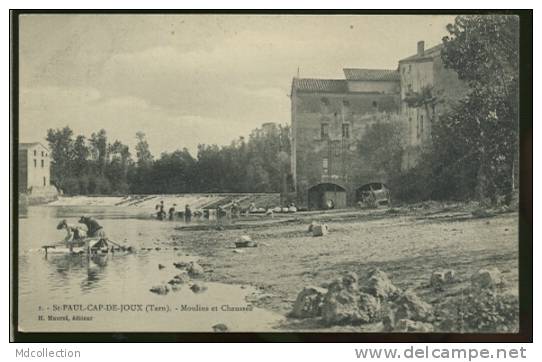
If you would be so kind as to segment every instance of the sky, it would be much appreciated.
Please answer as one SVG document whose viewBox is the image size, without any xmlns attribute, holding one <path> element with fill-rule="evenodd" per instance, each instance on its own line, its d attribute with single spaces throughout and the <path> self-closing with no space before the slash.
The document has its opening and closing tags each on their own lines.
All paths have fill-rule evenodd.
<svg viewBox="0 0 542 362">
<path fill-rule="evenodd" d="M 45 142 L 47 129 L 68 126 L 77 134 L 89 135 L 104 127 L 111 142 L 117 139 L 133 148 L 137 131 L 145 132 L 152 153 L 156 155 L 187 147 L 194 156 L 199 143 L 225 145 L 267 122 L 290 123 L 290 90 L 292 78 L 299 72 L 301 77 L 343 79 L 342 68 L 363 68 L 396 69 L 398 60 L 416 53 L 417 41 L 424 40 L 427 48 L 439 43 L 446 34 L 446 24 L 453 22 L 453 16 L 375 16 L 269 15 L 259 16 L 237 15 L 23 15 L 20 22 L 20 93 L 20 142 Z"/>
</svg>

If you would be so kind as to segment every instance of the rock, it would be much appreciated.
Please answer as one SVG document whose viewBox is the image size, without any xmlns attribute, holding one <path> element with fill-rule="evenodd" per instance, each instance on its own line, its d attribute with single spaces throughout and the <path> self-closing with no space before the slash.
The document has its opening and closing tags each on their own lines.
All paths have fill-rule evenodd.
<svg viewBox="0 0 542 362">
<path fill-rule="evenodd" d="M 383 328 L 385 332 L 392 332 L 395 328 L 395 314 L 393 310 L 392 310 L 388 307 L 384 308 L 386 309 L 383 308 L 382 316 L 382 320 Z"/>
<path fill-rule="evenodd" d="M 323 236 L 328 234 L 329 232 L 328 226 L 325 224 L 317 224 L 312 227 L 312 233 L 314 237 Z"/>
<path fill-rule="evenodd" d="M 296 318 L 304 318 L 317 317 L 321 315 L 322 311 L 322 304 L 324 297 L 327 293 L 327 289 L 314 286 L 308 286 L 303 288 L 303 289 L 298 295 L 291 313 L 290 312 L 290 316 Z"/>
<path fill-rule="evenodd" d="M 443 289 L 445 285 L 455 283 L 457 280 L 455 276 L 455 272 L 454 271 L 450 269 L 451 270 L 447 270 L 437 271 L 433 272 L 430 279 L 430 285 L 433 289 L 441 291 Z"/>
<path fill-rule="evenodd" d="M 446 270 L 445 272 L 444 279 L 447 284 L 448 282 L 448 284 L 457 282 L 457 279 L 454 270 Z"/>
<path fill-rule="evenodd" d="M 375 297 L 381 300 L 381 301 L 393 299 L 397 297 L 399 293 L 399 289 L 393 284 L 386 273 L 377 268 L 369 272 L 367 279 L 363 282 L 362 291 Z"/>
<path fill-rule="evenodd" d="M 313 229 L 313 228 L 317 225 L 319 224 L 315 221 L 312 221 L 308 228 L 308 232 L 311 233 L 312 233 Z"/>
<path fill-rule="evenodd" d="M 188 283 L 189 279 L 187 275 L 185 274 L 179 274 L 175 276 L 169 281 L 168 280 L 168 284 L 173 285 L 185 284 Z"/>
<path fill-rule="evenodd" d="M 280 207 L 276 207 L 271 210 L 275 213 L 280 213 L 282 210 L 282 208 Z"/>
<path fill-rule="evenodd" d="M 268 216 L 273 216 L 273 210 L 269 209 L 266 211 L 265 210 L 265 215 Z"/>
<path fill-rule="evenodd" d="M 207 287 L 205 285 L 197 283 L 196 283 L 192 285 L 191 284 L 190 289 L 195 293 L 199 293 L 203 292 L 207 290 Z"/>
<path fill-rule="evenodd" d="M 408 290 L 403 293 L 395 302 L 396 309 L 395 314 L 395 320 L 408 319 L 418 321 L 428 321 L 432 319 L 432 309 L 431 305 L 425 302 L 418 296 L 412 291 Z"/>
<path fill-rule="evenodd" d="M 187 268 L 188 275 L 192 277 L 202 276 L 204 274 L 204 270 L 202 266 L 195 262 L 190 262 Z"/>
<path fill-rule="evenodd" d="M 288 208 L 288 212 L 291 213 L 295 213 L 297 212 L 297 208 L 295 206 L 291 206 Z"/>
<path fill-rule="evenodd" d="M 158 264 L 158 269 L 163 269 L 166 267 L 164 265 L 160 264 Z"/>
<path fill-rule="evenodd" d="M 184 269 L 188 267 L 189 265 L 189 263 L 187 262 L 174 262 L 173 264 L 176 268 L 180 269 Z"/>
<path fill-rule="evenodd" d="M 221 323 L 219 324 L 215 324 L 217 325 L 212 326 L 214 332 L 228 332 L 229 330 L 229 329 L 226 324 Z"/>
<path fill-rule="evenodd" d="M 236 248 L 249 247 L 256 247 L 257 245 L 257 243 L 251 239 L 251 237 L 247 235 L 243 235 L 240 239 L 235 242 L 235 246 Z"/>
<path fill-rule="evenodd" d="M 409 332 L 426 333 L 435 331 L 432 324 L 418 321 L 414 321 L 406 319 L 400 319 L 396 325 L 394 331 L 397 332 Z"/>
<path fill-rule="evenodd" d="M 234 249 L 233 248 L 233 252 L 236 253 L 244 253 L 244 250 Z"/>
<path fill-rule="evenodd" d="M 430 280 L 430 285 L 433 289 L 438 290 L 442 290 L 443 287 L 446 282 L 445 279 L 445 273 L 441 271 L 436 271 L 432 273 Z"/>
<path fill-rule="evenodd" d="M 173 292 L 177 292 L 177 291 L 181 290 L 181 286 L 178 284 L 173 284 L 172 286 L 171 284 L 171 289 Z"/>
<path fill-rule="evenodd" d="M 158 286 L 154 286 L 150 288 L 150 291 L 156 294 L 163 295 L 167 294 L 169 292 L 169 288 L 166 286 L 160 285 Z"/>
<path fill-rule="evenodd" d="M 322 317 L 324 322 L 328 324 L 351 324 L 353 325 L 378 321 L 381 317 L 381 306 L 379 301 L 371 295 L 359 291 L 357 277 L 354 273 L 350 273 L 336 280 L 329 284 L 329 288 L 322 303 Z"/>
<path fill-rule="evenodd" d="M 284 213 L 288 213 L 289 212 L 289 208 L 288 207 L 284 207 L 283 209 L 282 207 L 282 212 Z"/>
<path fill-rule="evenodd" d="M 472 275 L 471 279 L 471 283 L 474 288 L 481 289 L 494 289 L 498 286 L 503 285 L 503 280 L 500 271 L 495 267 L 493 268 L 485 269 L 481 269 L 476 273 Z"/>
</svg>

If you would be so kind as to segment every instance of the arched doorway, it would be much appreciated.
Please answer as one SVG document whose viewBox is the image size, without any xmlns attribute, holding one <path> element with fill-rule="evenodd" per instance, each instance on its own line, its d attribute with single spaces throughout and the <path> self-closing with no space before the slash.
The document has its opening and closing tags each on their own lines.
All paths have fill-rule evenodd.
<svg viewBox="0 0 542 362">
<path fill-rule="evenodd" d="M 346 208 L 346 192 L 345 188 L 337 184 L 331 183 L 322 183 L 311 187 L 308 192 L 308 203 L 309 209 L 321 209 Z"/>
</svg>

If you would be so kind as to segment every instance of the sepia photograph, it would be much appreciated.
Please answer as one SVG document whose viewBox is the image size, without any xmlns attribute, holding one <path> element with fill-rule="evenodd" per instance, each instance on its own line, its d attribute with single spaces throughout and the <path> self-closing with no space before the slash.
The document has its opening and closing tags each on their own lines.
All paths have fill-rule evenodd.
<svg viewBox="0 0 542 362">
<path fill-rule="evenodd" d="M 288 333 L 475 334 L 512 335 L 520 333 L 522 295 L 529 295 L 533 283 L 520 278 L 520 268 L 533 257 L 522 252 L 532 247 L 532 200 L 530 218 L 521 212 L 522 198 L 532 198 L 529 190 L 519 188 L 530 165 L 520 157 L 521 131 L 532 125 L 532 113 L 523 113 L 519 103 L 533 97 L 520 88 L 520 16 L 513 13 L 388 14 L 278 13 L 204 13 L 26 12 L 12 14 L 13 69 L 12 166 L 11 187 L 13 194 L 12 272 L 15 333 Z"/>
</svg>

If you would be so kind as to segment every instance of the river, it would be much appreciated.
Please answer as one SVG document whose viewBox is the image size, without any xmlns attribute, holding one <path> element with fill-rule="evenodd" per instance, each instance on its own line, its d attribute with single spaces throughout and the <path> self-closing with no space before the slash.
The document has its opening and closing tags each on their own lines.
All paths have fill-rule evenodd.
<svg viewBox="0 0 542 362">
<path fill-rule="evenodd" d="M 254 307 L 246 301 L 246 296 L 259 292 L 252 287 L 208 282 L 202 283 L 209 289 L 200 293 L 195 293 L 186 285 L 165 295 L 157 295 L 148 290 L 155 285 L 163 285 L 180 271 L 173 266 L 173 262 L 197 260 L 197 256 L 191 256 L 174 247 L 171 237 L 181 221 L 170 222 L 154 220 L 137 208 L 121 208 L 113 206 L 52 206 L 42 205 L 29 207 L 20 211 L 19 220 L 19 326 L 21 331 L 44 332 L 202 332 L 212 332 L 215 324 L 225 324 L 230 331 L 241 332 L 273 331 L 273 327 L 282 319 L 280 315 Z M 45 254 L 41 246 L 64 239 L 65 232 L 56 229 L 56 225 L 63 219 L 75 224 L 82 215 L 91 215 L 98 219 L 110 239 L 136 248 L 136 252 L 131 254 L 108 254 L 91 257 L 84 255 Z M 159 263 L 166 267 L 160 270 Z"/>
</svg>

